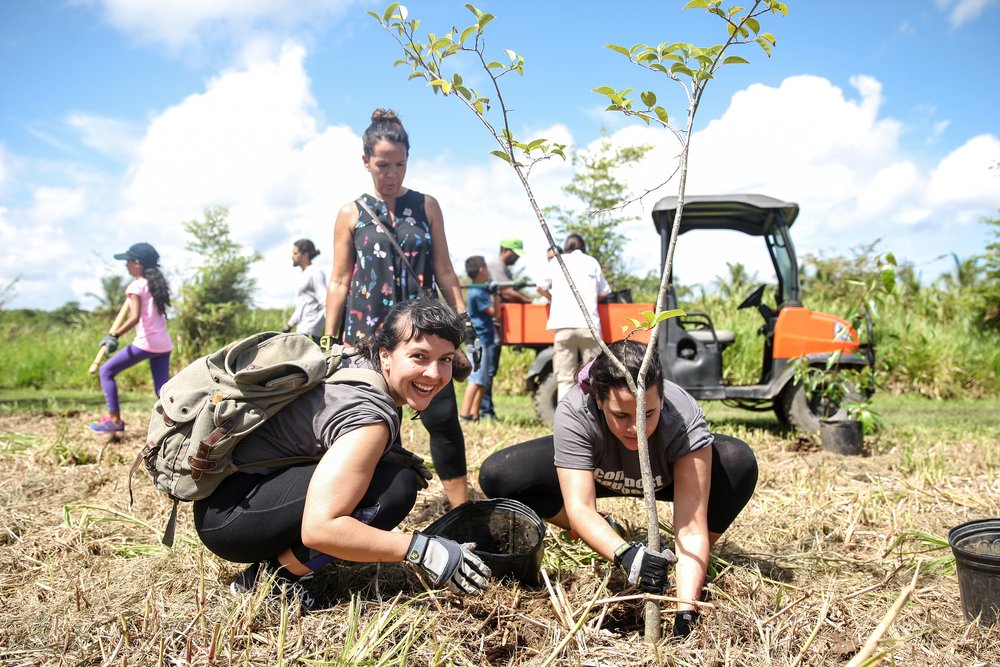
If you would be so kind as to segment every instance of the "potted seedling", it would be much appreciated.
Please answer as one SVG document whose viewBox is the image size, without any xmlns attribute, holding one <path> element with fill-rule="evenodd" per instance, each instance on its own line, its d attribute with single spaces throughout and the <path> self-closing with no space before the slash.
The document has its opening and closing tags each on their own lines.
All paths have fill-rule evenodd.
<svg viewBox="0 0 1000 667">
<path fill-rule="evenodd" d="M 874 433 L 882 420 L 865 395 L 869 395 L 874 382 L 874 371 L 870 366 L 861 378 L 861 382 L 856 385 L 857 372 L 850 371 L 840 364 L 840 353 L 836 352 L 829 357 L 823 366 L 810 365 L 804 356 L 796 359 L 794 381 L 803 385 L 811 401 L 815 403 L 820 419 L 820 444 L 822 450 L 847 455 L 856 455 L 862 452 L 863 437 L 865 433 Z"/>
<path fill-rule="evenodd" d="M 895 295 L 896 260 L 892 253 L 880 253 L 872 258 L 870 270 L 862 271 L 862 278 L 842 278 L 843 283 L 849 294 L 848 300 L 852 305 L 846 317 L 856 330 L 867 330 L 868 345 L 863 346 L 866 362 L 860 366 L 853 360 L 844 359 L 842 350 L 829 355 L 823 364 L 812 364 L 803 356 L 795 361 L 794 382 L 802 384 L 820 419 L 820 437 L 822 450 L 845 454 L 860 454 L 863 436 L 875 434 L 883 421 L 870 402 L 877 383 L 877 367 L 874 356 L 873 335 L 873 322 L 885 300 Z"/>
</svg>

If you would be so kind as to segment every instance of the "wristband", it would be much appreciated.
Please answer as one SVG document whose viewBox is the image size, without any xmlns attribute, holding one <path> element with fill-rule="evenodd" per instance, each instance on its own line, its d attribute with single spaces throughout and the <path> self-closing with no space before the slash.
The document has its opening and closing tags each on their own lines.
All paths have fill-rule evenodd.
<svg viewBox="0 0 1000 667">
<path fill-rule="evenodd" d="M 617 566 L 622 567 L 621 558 L 628 550 L 634 546 L 634 545 L 627 541 L 624 542 L 615 549 L 613 553 L 614 557 L 614 562 Z"/>
<path fill-rule="evenodd" d="M 415 564 L 420 564 L 426 550 L 430 538 L 418 532 L 415 532 L 408 548 L 405 560 Z"/>
</svg>

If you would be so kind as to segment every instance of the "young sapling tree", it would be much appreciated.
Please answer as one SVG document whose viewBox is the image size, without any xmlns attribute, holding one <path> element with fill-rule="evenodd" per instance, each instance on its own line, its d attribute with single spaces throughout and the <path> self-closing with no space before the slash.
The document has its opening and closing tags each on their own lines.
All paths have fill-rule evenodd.
<svg viewBox="0 0 1000 667">
<path fill-rule="evenodd" d="M 772 35 L 760 32 L 760 17 L 766 14 L 787 14 L 786 4 L 772 0 L 755 0 L 750 8 L 736 6 L 723 9 L 721 1 L 693 0 L 685 8 L 702 8 L 724 20 L 728 34 L 726 42 L 705 48 L 683 43 L 664 43 L 658 46 L 637 45 L 630 48 L 614 45 L 608 46 L 640 67 L 666 76 L 686 90 L 688 106 L 687 120 L 683 131 L 670 126 L 668 114 L 652 91 L 642 92 L 639 105 L 630 96 L 634 89 L 617 89 L 605 86 L 594 90 L 610 99 L 609 108 L 667 128 L 680 142 L 678 205 L 663 271 L 655 310 L 644 313 L 645 321 L 632 320 L 633 327 L 647 329 L 651 332 L 637 384 L 629 375 L 623 365 L 607 348 L 560 255 L 554 255 L 593 336 L 609 359 L 624 373 L 629 388 L 637 402 L 636 415 L 645 415 L 645 392 L 640 390 L 652 359 L 659 324 L 680 311 L 663 312 L 664 298 L 671 274 L 673 254 L 682 213 L 688 165 L 689 142 L 697 110 L 706 87 L 722 66 L 748 62 L 742 57 L 725 55 L 731 47 L 756 42 L 769 56 L 775 41 Z M 542 210 L 533 193 L 528 179 L 532 166 L 555 155 L 565 158 L 565 146 L 541 138 L 519 141 L 511 130 L 509 109 L 505 103 L 499 80 L 511 74 L 524 75 L 524 59 L 516 51 L 504 49 L 505 58 L 495 60 L 486 56 L 485 28 L 496 17 L 466 3 L 476 22 L 460 30 L 454 27 L 442 35 L 428 33 L 422 41 L 416 35 L 420 22 L 409 17 L 406 7 L 393 2 L 380 14 L 369 12 L 400 46 L 403 56 L 395 64 L 410 67 L 410 78 L 422 79 L 437 93 L 456 98 L 475 114 L 500 147 L 490 152 L 510 165 L 518 177 L 550 248 L 556 245 Z M 637 428 L 644 503 L 647 512 L 649 549 L 659 550 L 659 524 L 645 428 Z M 459 55 L 470 56 L 487 75 L 491 98 L 466 85 L 452 58 Z M 661 637 L 659 602 L 648 600 L 645 612 L 645 638 L 653 643 Z"/>
</svg>

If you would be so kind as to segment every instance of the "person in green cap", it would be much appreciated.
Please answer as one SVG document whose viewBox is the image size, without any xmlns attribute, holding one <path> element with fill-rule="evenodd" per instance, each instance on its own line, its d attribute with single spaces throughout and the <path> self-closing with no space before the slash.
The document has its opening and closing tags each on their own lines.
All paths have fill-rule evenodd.
<svg viewBox="0 0 1000 667">
<path fill-rule="evenodd" d="M 511 268 L 518 260 L 524 249 L 523 241 L 518 238 L 501 239 L 499 252 L 497 256 L 486 261 L 490 277 L 490 281 L 496 283 L 512 283 L 514 280 Z M 492 381 L 498 369 L 501 353 L 501 340 L 502 322 L 499 312 L 494 319 L 494 331 L 496 344 L 492 352 L 489 381 L 481 402 L 479 414 L 480 418 L 495 419 L 496 415 L 492 399 Z M 499 288 L 498 294 L 501 302 L 518 303 L 531 303 L 532 299 L 511 286 Z"/>
</svg>

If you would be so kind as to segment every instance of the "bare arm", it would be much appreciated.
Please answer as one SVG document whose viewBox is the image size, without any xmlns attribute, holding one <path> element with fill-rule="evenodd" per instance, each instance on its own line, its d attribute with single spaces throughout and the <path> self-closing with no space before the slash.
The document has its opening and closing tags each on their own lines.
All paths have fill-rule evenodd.
<svg viewBox="0 0 1000 667">
<path fill-rule="evenodd" d="M 674 465 L 674 513 L 675 549 L 678 560 L 676 567 L 677 596 L 684 599 L 699 600 L 707 571 L 711 541 L 707 525 L 707 509 L 711 480 L 711 470 L 712 452 L 711 447 L 705 447 L 677 459 Z M 679 603 L 678 609 L 694 609 L 693 605 Z"/>
<path fill-rule="evenodd" d="M 129 313 L 127 318 L 118 328 L 114 333 L 117 337 L 123 335 L 134 328 L 140 319 L 140 297 L 136 294 L 128 294 L 126 298 L 129 306 Z"/>
<path fill-rule="evenodd" d="M 356 206 L 353 202 L 344 206 L 339 212 L 336 219 L 333 239 L 334 255 L 333 267 L 326 297 L 326 321 L 324 330 L 326 335 L 334 335 L 340 331 L 351 280 L 355 266 L 354 234 L 358 219 L 358 214 Z"/>
<path fill-rule="evenodd" d="M 390 434 L 389 428 L 384 424 L 375 424 L 359 428 L 337 439 L 320 461 L 309 484 L 302 521 L 302 542 L 308 547 L 345 560 L 360 562 L 386 562 L 403 560 L 412 536 L 406 533 L 385 531 L 367 525 L 350 516 L 367 490 L 378 462 L 382 455 Z"/>
<path fill-rule="evenodd" d="M 460 283 L 453 267 L 448 248 L 443 219 L 443 214 L 439 204 L 435 198 L 429 195 L 425 195 L 425 208 L 431 233 L 435 278 L 436 283 L 440 288 L 445 299 L 457 313 L 462 313 L 466 310 Z"/>
<path fill-rule="evenodd" d="M 543 288 L 536 286 L 536 289 L 541 296 L 550 302 L 551 302 L 551 292 Z"/>
<path fill-rule="evenodd" d="M 511 287 L 506 287 L 499 290 L 503 301 L 515 303 L 531 303 L 531 298 L 523 294 Z"/>
<path fill-rule="evenodd" d="M 596 491 L 593 471 L 563 468 L 556 468 L 564 503 L 564 508 L 571 527 L 585 543 L 606 559 L 613 562 L 615 549 L 625 541 L 610 526 L 599 513 L 596 506 Z"/>
</svg>

